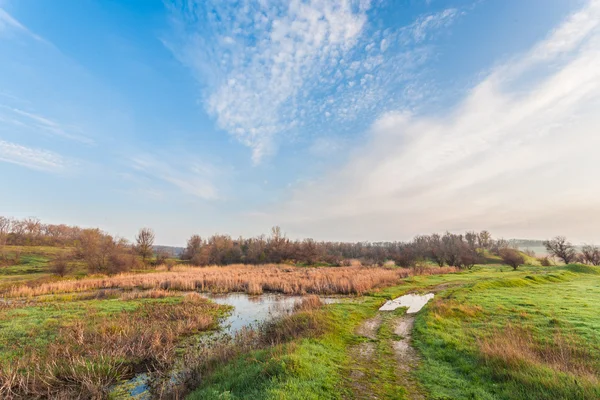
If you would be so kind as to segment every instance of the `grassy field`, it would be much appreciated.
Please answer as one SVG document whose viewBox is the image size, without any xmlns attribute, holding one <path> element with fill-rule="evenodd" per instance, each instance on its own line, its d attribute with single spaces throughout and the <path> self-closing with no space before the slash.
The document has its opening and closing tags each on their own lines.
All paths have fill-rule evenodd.
<svg viewBox="0 0 600 400">
<path fill-rule="evenodd" d="M 461 272 L 413 276 L 410 270 L 362 267 L 314 268 L 282 266 L 243 266 L 194 268 L 179 266 L 172 270 L 138 271 L 112 277 L 88 277 L 77 264 L 66 278 L 58 278 L 49 272 L 50 261 L 63 249 L 35 247 L 21 252 L 19 264 L 0 267 L 0 397 L 101 398 L 111 397 L 111 385 L 144 371 L 166 371 L 178 362 L 185 367 L 181 372 L 187 378 L 176 393 L 197 399 L 600 399 L 600 315 L 596 310 L 600 300 L 600 269 L 581 265 L 542 267 L 535 265 L 521 267 L 516 271 L 489 258 L 488 263 Z M 197 290 L 226 291 L 342 294 L 337 303 L 323 306 L 317 301 L 288 315 L 241 334 L 231 342 L 212 343 L 210 351 L 198 343 L 204 332 L 215 330 L 228 309 L 197 296 Z M 377 311 L 386 300 L 412 292 L 422 293 L 435 292 L 435 297 L 415 318 L 409 341 L 416 355 L 409 365 L 399 358 L 395 346 L 404 338 L 396 332 L 397 324 L 407 317 L 403 308 L 390 313 Z M 173 390 L 168 388 L 154 393 L 155 397 L 174 398 Z"/>
<path fill-rule="evenodd" d="M 398 399 L 410 398 L 404 385 L 407 377 L 399 377 L 391 346 L 394 334 L 389 323 L 396 315 L 385 314 L 374 338 L 368 339 L 356 334 L 358 325 L 376 314 L 376 310 L 386 299 L 410 292 L 436 290 L 436 299 L 418 314 L 412 340 L 420 356 L 419 367 L 409 373 L 408 379 L 426 399 L 600 399 L 600 386 L 598 379 L 600 372 L 600 318 L 596 306 L 600 300 L 600 272 L 597 268 L 574 265 L 559 267 L 526 267 L 514 272 L 505 266 L 478 266 L 472 271 L 455 274 L 408 278 L 404 285 L 389 288 L 355 300 L 331 305 L 321 312 L 328 333 L 315 338 L 306 338 L 281 346 L 244 355 L 219 369 L 191 395 L 190 399 L 324 399 L 375 398 Z M 366 340 L 373 342 L 376 362 L 362 366 L 366 372 L 359 378 L 364 382 L 357 385 L 352 373 L 357 367 L 356 354 L 350 351 L 356 343 Z"/>
</svg>

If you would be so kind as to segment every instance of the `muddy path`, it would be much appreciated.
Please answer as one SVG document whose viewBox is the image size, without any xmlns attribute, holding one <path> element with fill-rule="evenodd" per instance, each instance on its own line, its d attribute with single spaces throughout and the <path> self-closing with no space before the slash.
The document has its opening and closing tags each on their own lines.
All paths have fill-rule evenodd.
<svg viewBox="0 0 600 400">
<path fill-rule="evenodd" d="M 412 345 L 412 333 L 416 313 L 420 308 L 413 312 L 405 313 L 412 307 L 405 302 L 414 300 L 410 296 L 405 298 L 399 298 L 389 303 L 373 317 L 363 322 L 355 331 L 356 343 L 348 348 L 348 353 L 352 361 L 348 368 L 348 387 L 352 399 L 409 399 L 419 400 L 426 399 L 424 392 L 415 378 L 413 372 L 419 365 L 419 355 Z M 397 310 L 393 309 L 394 304 L 403 304 Z M 427 301 L 434 296 L 429 293 Z M 428 302 L 424 301 L 421 307 Z"/>
</svg>

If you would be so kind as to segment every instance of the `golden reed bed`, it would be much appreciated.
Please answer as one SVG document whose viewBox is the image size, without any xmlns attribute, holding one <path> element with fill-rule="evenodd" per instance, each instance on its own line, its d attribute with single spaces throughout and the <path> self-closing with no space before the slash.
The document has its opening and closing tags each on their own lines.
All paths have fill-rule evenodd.
<svg viewBox="0 0 600 400">
<path fill-rule="evenodd" d="M 76 292 L 101 289 L 119 288 L 124 289 L 154 289 L 211 292 L 215 293 L 238 292 L 245 292 L 249 294 L 259 294 L 265 291 L 289 294 L 361 294 L 373 289 L 398 284 L 401 279 L 417 274 L 443 274 L 457 271 L 454 267 L 428 268 L 416 271 L 412 269 L 362 266 L 309 268 L 280 265 L 263 265 L 259 266 L 232 265 L 224 267 L 213 266 L 205 267 L 177 266 L 171 272 L 159 267 L 156 272 L 140 273 L 127 273 L 111 276 L 97 276 L 80 279 L 43 283 L 36 286 L 14 286 L 3 294 L 8 297 L 28 297 L 49 294 Z"/>
</svg>

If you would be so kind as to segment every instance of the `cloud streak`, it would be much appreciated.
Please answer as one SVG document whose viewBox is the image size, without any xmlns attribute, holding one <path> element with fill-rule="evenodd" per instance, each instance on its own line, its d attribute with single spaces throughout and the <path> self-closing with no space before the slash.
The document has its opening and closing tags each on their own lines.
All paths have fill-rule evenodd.
<svg viewBox="0 0 600 400">
<path fill-rule="evenodd" d="M 95 144 L 94 140 L 78 133 L 73 133 L 78 130 L 74 127 L 70 127 L 35 113 L 29 112 L 16 108 L 9 107 L 4 105 L 0 105 L 0 109 L 5 111 L 4 116 L 0 113 L 0 120 L 10 124 L 21 128 L 25 128 L 36 131 L 40 131 L 51 135 L 89 145 Z"/>
<path fill-rule="evenodd" d="M 418 73 L 417 68 L 428 58 L 428 49 L 416 45 L 427 39 L 435 31 L 450 25 L 460 13 L 453 9 L 437 14 L 422 17 L 409 27 L 399 29 L 377 30 L 368 22 L 369 1 L 267 0 L 235 3 L 205 1 L 176 2 L 170 7 L 177 38 L 166 42 L 183 63 L 189 66 L 205 87 L 204 103 L 208 112 L 216 118 L 218 126 L 252 149 L 252 158 L 256 164 L 275 151 L 277 137 L 294 132 L 319 131 L 335 125 L 338 130 L 364 119 L 370 120 L 373 111 L 400 98 L 406 99 L 415 93 L 399 88 Z"/>
<path fill-rule="evenodd" d="M 221 176 L 221 172 L 211 165 L 194 161 L 190 162 L 178 161 L 166 162 L 160 161 L 149 155 L 141 155 L 132 159 L 132 165 L 133 169 L 146 178 L 150 178 L 151 181 L 159 180 L 187 194 L 203 200 L 216 200 L 220 198 L 218 189 L 215 181 Z"/>
<path fill-rule="evenodd" d="M 26 27 L 13 17 L 6 11 L 0 6 L 0 39 L 3 33 L 5 34 L 13 32 L 23 33 L 38 41 L 42 42 L 46 42 L 44 39 L 32 32 Z"/>
<path fill-rule="evenodd" d="M 0 140 L 0 161 L 19 165 L 30 169 L 47 172 L 63 172 L 66 168 L 66 161 L 61 155 L 44 149 L 37 149 L 24 146 L 18 144 Z"/>
<path fill-rule="evenodd" d="M 600 2 L 595 0 L 569 18 L 528 52 L 495 69 L 475 87 L 453 111 L 444 116 L 421 116 L 403 112 L 390 112 L 380 117 L 371 129 L 369 144 L 355 150 L 347 163 L 316 182 L 298 187 L 279 211 L 271 216 L 300 235 L 321 232 L 322 238 L 355 239 L 398 239 L 429 231 L 477 229 L 493 229 L 499 234 L 514 236 L 545 237 L 548 233 L 571 235 L 575 238 L 600 240 L 596 229 L 600 221 L 600 185 L 596 184 L 600 171 L 597 160 L 600 137 L 597 130 L 600 125 L 600 48 Z M 562 215 L 560 225 L 555 225 L 556 215 Z"/>
</svg>

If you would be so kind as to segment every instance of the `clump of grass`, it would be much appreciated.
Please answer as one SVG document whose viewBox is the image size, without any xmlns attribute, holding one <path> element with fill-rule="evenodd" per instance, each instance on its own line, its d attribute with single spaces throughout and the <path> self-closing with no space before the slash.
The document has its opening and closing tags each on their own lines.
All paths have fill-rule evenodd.
<svg viewBox="0 0 600 400">
<path fill-rule="evenodd" d="M 150 298 L 154 299 L 161 298 L 172 297 L 176 295 L 176 292 L 160 289 L 152 289 L 145 291 L 139 291 L 137 290 L 125 292 L 121 295 L 121 300 L 132 300 L 146 298 Z"/>
<path fill-rule="evenodd" d="M 318 295 L 309 295 L 304 297 L 294 305 L 294 311 L 298 312 L 299 311 L 308 311 L 318 309 L 322 307 L 324 303 L 321 300 Z"/>
</svg>

